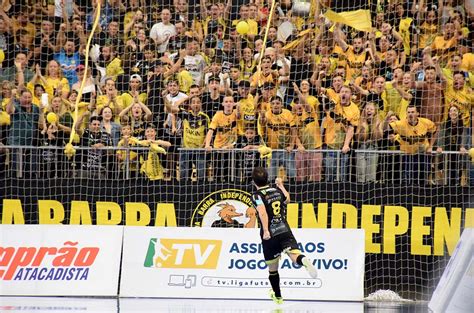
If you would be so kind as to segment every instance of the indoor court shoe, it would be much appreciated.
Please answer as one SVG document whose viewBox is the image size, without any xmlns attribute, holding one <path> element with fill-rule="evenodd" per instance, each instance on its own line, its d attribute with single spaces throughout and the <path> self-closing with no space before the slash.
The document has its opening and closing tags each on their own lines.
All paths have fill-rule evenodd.
<svg viewBox="0 0 474 313">
<path fill-rule="evenodd" d="M 309 273 L 310 277 L 315 278 L 317 278 L 317 271 L 316 269 L 309 258 L 305 257 L 304 257 L 302 261 L 303 264 L 308 273 Z"/>
<path fill-rule="evenodd" d="M 273 301 L 277 304 L 283 304 L 283 298 L 281 297 L 276 297 L 274 291 L 272 290 L 270 290 L 270 296 Z"/>
</svg>

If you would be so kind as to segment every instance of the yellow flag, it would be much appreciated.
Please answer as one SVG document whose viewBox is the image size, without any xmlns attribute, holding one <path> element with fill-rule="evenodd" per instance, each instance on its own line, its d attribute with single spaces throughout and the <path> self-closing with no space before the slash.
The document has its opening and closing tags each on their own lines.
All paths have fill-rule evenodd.
<svg viewBox="0 0 474 313">
<path fill-rule="evenodd" d="M 324 15 L 331 21 L 341 23 L 352 27 L 355 29 L 362 31 L 370 32 L 372 29 L 370 11 L 368 10 L 359 10 L 343 12 L 337 13 L 329 9 L 328 9 Z"/>
<path fill-rule="evenodd" d="M 305 38 L 303 38 L 303 36 L 311 33 L 314 32 L 314 29 L 310 28 L 303 31 L 299 32 L 296 39 L 286 44 L 283 48 L 283 50 L 291 50 L 297 47 Z"/>
</svg>

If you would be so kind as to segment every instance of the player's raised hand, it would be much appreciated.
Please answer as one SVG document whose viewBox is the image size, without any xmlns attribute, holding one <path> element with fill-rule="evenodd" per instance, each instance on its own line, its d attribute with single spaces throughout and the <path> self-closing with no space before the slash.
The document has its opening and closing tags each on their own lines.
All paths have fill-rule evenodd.
<svg viewBox="0 0 474 313">
<path fill-rule="evenodd" d="M 275 179 L 275 183 L 277 187 L 279 187 L 283 185 L 283 181 L 282 178 L 278 177 Z"/>
</svg>

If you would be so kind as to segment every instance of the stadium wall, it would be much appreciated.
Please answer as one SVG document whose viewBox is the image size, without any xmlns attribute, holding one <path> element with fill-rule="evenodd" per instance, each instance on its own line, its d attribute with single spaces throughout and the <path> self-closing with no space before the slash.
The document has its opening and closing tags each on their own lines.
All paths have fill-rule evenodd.
<svg viewBox="0 0 474 313">
<path fill-rule="evenodd" d="M 365 264 L 365 295 L 380 289 L 393 289 L 406 298 L 427 300 L 433 291 L 464 228 L 474 226 L 474 202 L 469 188 L 453 187 L 433 187 L 365 185 L 346 182 L 327 184 L 298 184 L 288 187 L 293 198 L 288 210 L 288 219 L 292 227 L 307 228 L 361 228 L 365 230 L 366 259 Z M 157 226 L 188 226 L 199 227 L 216 226 L 253 227 L 250 197 L 252 189 L 249 185 L 237 185 L 209 184 L 203 187 L 195 184 L 171 185 L 165 182 L 135 181 L 91 181 L 70 179 L 45 181 L 10 179 L 0 188 L 1 224 L 71 224 Z M 231 224 L 220 219 L 230 215 Z"/>
</svg>

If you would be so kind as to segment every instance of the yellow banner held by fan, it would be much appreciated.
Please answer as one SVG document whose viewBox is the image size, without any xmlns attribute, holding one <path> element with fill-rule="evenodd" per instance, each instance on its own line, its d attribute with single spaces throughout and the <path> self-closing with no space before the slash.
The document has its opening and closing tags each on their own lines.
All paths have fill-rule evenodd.
<svg viewBox="0 0 474 313">
<path fill-rule="evenodd" d="M 359 10 L 343 12 L 337 13 L 333 11 L 328 9 L 324 15 L 327 18 L 332 21 L 344 24 L 350 26 L 355 29 L 362 31 L 370 32 L 372 30 L 371 19 L 369 10 Z"/>
<path fill-rule="evenodd" d="M 314 32 L 314 29 L 306 29 L 306 30 L 299 32 L 296 39 L 286 44 L 283 48 L 283 50 L 291 50 L 297 47 L 301 42 L 305 40 L 306 39 L 302 37 L 304 36 L 313 32 Z"/>
</svg>

